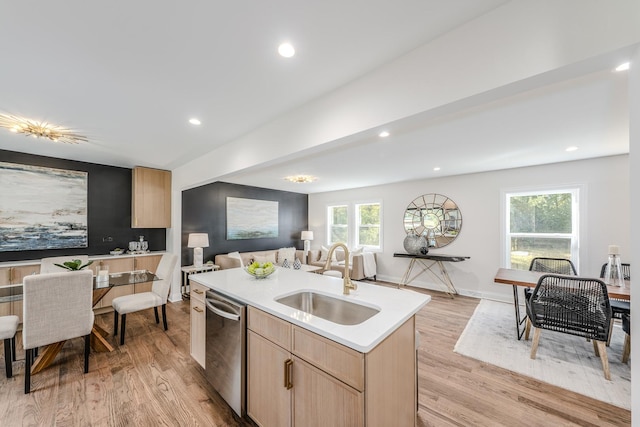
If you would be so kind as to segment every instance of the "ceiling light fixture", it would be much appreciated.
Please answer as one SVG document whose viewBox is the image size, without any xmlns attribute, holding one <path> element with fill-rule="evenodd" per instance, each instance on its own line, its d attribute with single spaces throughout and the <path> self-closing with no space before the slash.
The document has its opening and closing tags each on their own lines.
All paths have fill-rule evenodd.
<svg viewBox="0 0 640 427">
<path fill-rule="evenodd" d="M 619 65 L 619 66 L 615 68 L 615 71 L 624 71 L 629 70 L 630 66 L 630 62 L 626 62 Z"/>
<path fill-rule="evenodd" d="M 440 171 L 441 168 L 439 167 L 434 167 L 433 170 L 436 171 Z"/>
<path fill-rule="evenodd" d="M 379 137 L 384 138 L 389 136 L 391 134 L 387 131 L 383 131 L 379 133 Z"/>
<path fill-rule="evenodd" d="M 295 50 L 293 46 L 289 43 L 283 43 L 279 45 L 278 50 L 279 54 L 283 57 L 288 58 L 293 57 L 295 54 Z"/>
<path fill-rule="evenodd" d="M 82 142 L 88 142 L 88 137 L 77 134 L 70 129 L 44 122 L 39 122 L 34 120 L 11 115 L 0 114 L 0 126 L 7 129 L 12 132 L 22 134 L 36 138 L 47 138 L 54 141 L 72 144 L 76 144 Z"/>
<path fill-rule="evenodd" d="M 284 178 L 286 180 L 290 182 L 297 183 L 309 183 L 317 180 L 317 178 L 313 176 L 309 175 L 294 175 L 292 176 L 288 176 Z"/>
<path fill-rule="evenodd" d="M 565 151 L 570 152 L 578 150 L 578 147 L 576 146 L 570 146 L 568 147 L 567 147 Z"/>
<path fill-rule="evenodd" d="M 193 124 L 194 125 L 200 125 L 201 123 L 201 121 L 196 118 L 191 118 L 190 120 L 189 118 L 189 123 Z"/>
</svg>

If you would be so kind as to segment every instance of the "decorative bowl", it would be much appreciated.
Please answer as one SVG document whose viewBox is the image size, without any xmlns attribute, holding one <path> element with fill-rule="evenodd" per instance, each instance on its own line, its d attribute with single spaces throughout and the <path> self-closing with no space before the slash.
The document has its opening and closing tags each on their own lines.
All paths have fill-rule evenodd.
<svg viewBox="0 0 640 427">
<path fill-rule="evenodd" d="M 114 255 L 122 255 L 124 253 L 124 249 L 116 249 L 109 252 L 111 253 L 109 254 Z"/>
<path fill-rule="evenodd" d="M 244 269 L 248 274 L 258 279 L 263 279 L 267 277 L 273 273 L 276 269 L 274 265 L 270 262 L 262 263 L 255 262 L 248 266 Z"/>
</svg>

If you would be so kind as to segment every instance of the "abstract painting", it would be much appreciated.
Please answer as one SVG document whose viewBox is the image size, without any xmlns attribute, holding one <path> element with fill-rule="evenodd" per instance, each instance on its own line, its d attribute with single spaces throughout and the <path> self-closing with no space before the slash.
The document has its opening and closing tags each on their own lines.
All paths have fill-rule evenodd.
<svg viewBox="0 0 640 427">
<path fill-rule="evenodd" d="M 0 251 L 17 251 L 88 247 L 87 206 L 88 174 L 84 172 L 10 163 L 0 162 Z"/>
<path fill-rule="evenodd" d="M 278 201 L 273 201 L 227 197 L 227 240 L 234 240 L 278 237 Z"/>
</svg>

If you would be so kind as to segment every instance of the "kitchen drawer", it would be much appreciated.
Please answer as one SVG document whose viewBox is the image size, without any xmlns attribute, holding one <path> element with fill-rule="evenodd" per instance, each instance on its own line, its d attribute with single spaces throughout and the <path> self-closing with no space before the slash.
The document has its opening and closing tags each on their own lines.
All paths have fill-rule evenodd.
<svg viewBox="0 0 640 427">
<path fill-rule="evenodd" d="M 359 391 L 364 391 L 364 354 L 311 332 L 297 326 L 293 325 L 293 345 L 292 353 L 330 374 Z"/>
<path fill-rule="evenodd" d="M 288 351 L 291 349 L 291 324 L 283 320 L 253 307 L 249 306 L 248 309 L 248 319 L 247 328 L 257 333 L 273 342 Z"/>
<path fill-rule="evenodd" d="M 198 283 L 191 281 L 190 282 L 190 297 L 192 300 L 194 299 L 203 303 L 204 303 L 205 299 L 205 294 L 208 289 L 208 288 Z"/>
</svg>

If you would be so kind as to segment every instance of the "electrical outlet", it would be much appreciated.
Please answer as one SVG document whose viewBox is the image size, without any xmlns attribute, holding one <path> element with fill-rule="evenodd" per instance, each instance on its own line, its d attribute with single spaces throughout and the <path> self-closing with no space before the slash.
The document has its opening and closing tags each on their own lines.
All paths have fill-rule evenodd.
<svg viewBox="0 0 640 427">
<path fill-rule="evenodd" d="M 110 236 L 106 236 L 108 237 L 103 237 L 102 241 L 105 242 L 112 242 L 113 240 L 114 239 Z"/>
</svg>

